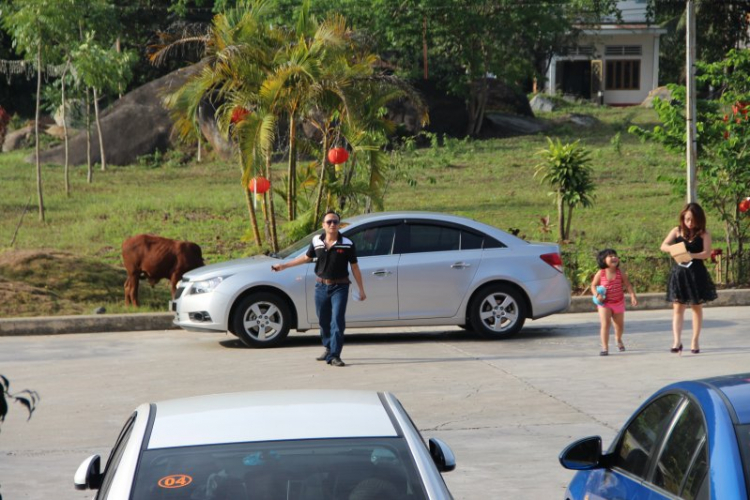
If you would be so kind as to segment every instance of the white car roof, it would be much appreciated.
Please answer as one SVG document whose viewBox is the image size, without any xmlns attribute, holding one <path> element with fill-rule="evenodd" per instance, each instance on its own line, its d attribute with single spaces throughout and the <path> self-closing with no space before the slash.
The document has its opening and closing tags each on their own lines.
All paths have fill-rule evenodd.
<svg viewBox="0 0 750 500">
<path fill-rule="evenodd" d="M 300 390 L 296 391 L 267 391 L 210 395 L 167 401 L 156 403 L 156 414 L 147 449 L 230 443 L 306 439 L 398 436 L 397 432 L 377 392 L 325 390 Z"/>
</svg>

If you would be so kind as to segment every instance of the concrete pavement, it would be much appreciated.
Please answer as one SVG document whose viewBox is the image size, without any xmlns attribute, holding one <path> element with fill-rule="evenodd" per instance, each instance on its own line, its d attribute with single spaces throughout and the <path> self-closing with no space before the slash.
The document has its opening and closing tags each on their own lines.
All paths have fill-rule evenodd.
<svg viewBox="0 0 750 500">
<path fill-rule="evenodd" d="M 15 389 L 36 389 L 43 398 L 30 421 L 21 407 L 13 405 L 0 435 L 0 490 L 5 498 L 27 500 L 92 498 L 90 492 L 76 492 L 72 486 L 72 474 L 83 459 L 94 452 L 106 456 L 127 416 L 138 403 L 200 394 L 249 390 L 325 388 L 383 390 L 396 393 L 426 438 L 439 437 L 449 444 L 457 456 L 458 468 L 444 477 L 457 500 L 520 498 L 545 500 L 560 498 L 573 473 L 561 468 L 556 459 L 561 449 L 575 439 L 589 435 L 601 435 L 606 447 L 635 408 L 658 388 L 673 381 L 748 371 L 750 307 L 713 307 L 706 310 L 700 354 L 671 355 L 671 311 L 662 309 L 627 312 L 624 340 L 628 351 L 599 358 L 598 316 L 593 312 L 557 315 L 533 322 L 516 338 L 500 342 L 483 340 L 455 328 L 350 329 L 344 354 L 346 368 L 334 368 L 314 360 L 321 348 L 315 333 L 292 334 L 283 348 L 274 349 L 246 349 L 232 336 L 216 333 L 191 333 L 178 330 L 68 335 L 24 335 L 0 337 L 0 367 Z M 689 342 L 690 314 L 686 315 L 684 340 Z"/>
<path fill-rule="evenodd" d="M 174 317 L 173 313 L 136 313 L 132 314 L 113 314 L 22 318 L 0 318 L 0 336 L 21 335 L 45 335 L 75 333 L 110 332 L 165 330 L 177 328 L 171 323 Z M 744 289 L 718 290 L 719 298 L 706 307 L 745 306 L 750 305 L 750 290 Z M 649 293 L 639 295 L 639 304 L 637 308 L 633 308 L 628 305 L 629 310 L 638 311 L 661 309 L 669 309 L 670 305 L 665 301 L 663 293 Z M 567 313 L 578 313 L 596 311 L 589 296 L 575 296 Z"/>
</svg>

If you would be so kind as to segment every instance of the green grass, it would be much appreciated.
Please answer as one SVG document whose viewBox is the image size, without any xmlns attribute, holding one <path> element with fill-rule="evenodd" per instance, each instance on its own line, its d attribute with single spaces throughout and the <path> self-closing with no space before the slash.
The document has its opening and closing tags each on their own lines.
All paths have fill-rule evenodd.
<svg viewBox="0 0 750 500">
<path fill-rule="evenodd" d="M 545 135 L 569 142 L 579 139 L 591 151 L 597 188 L 594 209 L 577 209 L 573 216 L 573 241 L 563 246 L 569 274 L 576 288 L 588 281 L 596 249 L 613 246 L 623 257 L 625 268 L 640 291 L 662 290 L 669 261 L 657 249 L 683 206 L 684 196 L 673 193 L 671 186 L 656 179 L 659 174 L 680 174 L 681 158 L 664 151 L 659 145 L 641 142 L 626 131 L 630 124 L 652 127 L 657 121 L 653 110 L 638 108 L 603 108 L 585 105 L 567 106 L 561 111 L 541 116 L 553 126 L 546 134 L 484 141 L 441 140 L 441 146 L 421 148 L 412 154 L 409 174 L 417 183 L 411 187 L 406 181 L 390 182 L 385 200 L 387 210 L 435 210 L 467 216 L 505 229 L 518 228 L 526 240 L 556 240 L 557 226 L 549 234 L 542 231 L 541 217 L 549 215 L 556 225 L 555 201 L 533 176 L 539 158 L 536 153 L 547 146 Z M 22 161 L 31 151 L 0 154 L 0 279 L 22 281 L 43 295 L 46 284 L 51 300 L 59 305 L 49 312 L 57 314 L 87 312 L 96 305 L 104 305 L 110 313 L 121 311 L 123 274 L 120 253 L 121 241 L 137 233 L 150 233 L 199 243 L 209 263 L 254 253 L 239 170 L 235 163 L 215 160 L 194 163 L 163 162 L 159 167 L 151 161 L 94 171 L 94 183 L 86 183 L 86 166 L 72 167 L 70 197 L 65 196 L 62 166 L 42 166 L 46 221 L 40 222 L 37 210 L 35 165 Z M 37 270 L 36 276 L 22 276 L 7 263 L 18 250 L 45 250 L 68 252 L 72 279 L 51 276 L 52 271 Z M 140 310 L 163 310 L 169 294 L 164 281 L 153 292 L 142 286 L 146 307 Z M 567 113 L 584 113 L 598 118 L 600 125 L 584 129 L 564 120 Z M 12 295 L 0 310 L 0 316 L 27 315 L 25 310 L 12 304 Z M 13 248 L 9 245 L 29 198 L 30 206 L 22 221 Z M 709 213 L 709 227 L 719 234 L 718 220 Z M 276 198 L 277 213 L 285 213 L 283 199 Z M 97 288 L 92 297 L 79 292 L 87 288 Z M 95 274 L 107 275 L 103 282 L 94 283 Z M 64 266 L 55 273 L 66 273 Z M 97 271 L 86 274 L 86 267 Z"/>
</svg>

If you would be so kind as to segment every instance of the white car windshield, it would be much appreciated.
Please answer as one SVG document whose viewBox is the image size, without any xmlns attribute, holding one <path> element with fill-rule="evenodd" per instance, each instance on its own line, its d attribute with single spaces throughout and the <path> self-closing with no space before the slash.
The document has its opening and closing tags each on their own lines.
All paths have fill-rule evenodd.
<svg viewBox="0 0 750 500">
<path fill-rule="evenodd" d="M 297 500 L 312 498 L 331 498 L 340 499 L 377 498 L 381 500 L 419 500 L 427 498 L 410 452 L 403 438 L 387 437 L 382 438 L 332 439 L 230 444 L 148 450 L 143 453 L 136 479 L 132 498 L 145 499 L 163 499 L 208 500 L 217 498 L 276 500 L 280 499 Z"/>
</svg>

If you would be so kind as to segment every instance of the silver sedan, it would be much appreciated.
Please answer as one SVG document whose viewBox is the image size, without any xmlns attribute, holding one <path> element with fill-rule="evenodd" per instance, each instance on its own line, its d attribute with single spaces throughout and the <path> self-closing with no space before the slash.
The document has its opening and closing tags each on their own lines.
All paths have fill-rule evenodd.
<svg viewBox="0 0 750 500">
<path fill-rule="evenodd" d="M 367 297 L 366 301 L 349 300 L 346 318 L 348 327 L 378 327 L 458 325 L 489 338 L 507 338 L 518 332 L 526 320 L 544 317 L 565 310 L 570 304 L 570 284 L 564 275 L 559 247 L 549 243 L 530 243 L 492 226 L 462 217 L 437 213 L 413 212 L 386 212 L 343 219 L 341 232 L 355 243 Z M 277 254 L 240 259 L 198 268 L 184 275 L 170 308 L 176 313 L 175 324 L 189 331 L 230 331 L 250 347 L 271 347 L 280 344 L 292 329 L 304 331 L 318 326 L 314 303 L 315 276 L 313 263 L 276 273 L 270 269 L 273 263 L 294 258 L 306 251 L 313 234 Z"/>
<path fill-rule="evenodd" d="M 455 459 L 449 447 L 435 437 L 426 443 L 397 399 L 390 393 L 322 390 L 318 391 L 273 391 L 211 395 L 140 405 L 126 422 L 104 468 L 98 454 L 83 461 L 74 476 L 75 488 L 99 490 L 96 498 L 102 500 L 220 500 L 306 500 L 315 499 L 352 500 L 374 498 L 382 500 L 446 500 L 452 498 L 440 474 L 455 469 Z"/>
</svg>

